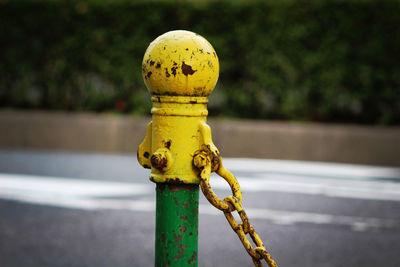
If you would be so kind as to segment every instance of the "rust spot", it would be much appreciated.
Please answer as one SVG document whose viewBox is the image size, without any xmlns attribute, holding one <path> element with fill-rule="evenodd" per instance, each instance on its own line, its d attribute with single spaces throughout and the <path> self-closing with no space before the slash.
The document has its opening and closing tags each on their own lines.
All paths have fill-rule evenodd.
<svg viewBox="0 0 400 267">
<path fill-rule="evenodd" d="M 175 243 L 180 243 L 183 237 L 182 235 L 176 235 L 174 232 L 173 236 L 174 234 Z"/>
<path fill-rule="evenodd" d="M 182 234 L 186 232 L 187 228 L 185 225 L 183 225 L 179 227 L 179 232 Z"/>
<path fill-rule="evenodd" d="M 183 201 L 182 206 L 183 207 L 189 207 L 190 206 L 189 202 L 187 202 Z"/>
<path fill-rule="evenodd" d="M 189 236 L 192 236 L 194 234 L 191 232 L 190 231 Z"/>
<path fill-rule="evenodd" d="M 159 190 L 159 191 L 163 192 L 165 189 L 166 185 L 163 183 L 157 183 L 157 187 Z"/>
<path fill-rule="evenodd" d="M 214 57 L 216 57 L 216 53 L 214 51 L 213 53 Z"/>
<path fill-rule="evenodd" d="M 165 233 L 161 233 L 161 242 L 164 243 L 165 243 Z"/>
<path fill-rule="evenodd" d="M 144 152 L 143 156 L 146 158 L 149 158 L 149 152 Z"/>
<path fill-rule="evenodd" d="M 174 199 L 174 202 L 176 206 L 179 206 L 179 203 L 176 197 L 172 198 Z M 170 188 L 169 187 L 169 189 L 170 189 Z"/>
<path fill-rule="evenodd" d="M 208 61 L 208 66 L 211 68 L 213 68 L 213 65 L 211 61 Z"/>
<path fill-rule="evenodd" d="M 210 55 L 210 52 L 208 52 L 206 53 Z"/>
<path fill-rule="evenodd" d="M 178 64 L 175 62 L 173 62 L 173 65 L 176 66 Z"/>
<path fill-rule="evenodd" d="M 180 216 L 180 219 L 183 220 L 187 220 L 187 216 Z"/>
<path fill-rule="evenodd" d="M 190 49 L 187 48 L 184 50 L 188 51 Z"/>
<path fill-rule="evenodd" d="M 150 62 L 150 66 L 152 66 L 156 63 L 155 62 L 151 60 Z"/>
<path fill-rule="evenodd" d="M 177 261 L 184 255 L 184 252 L 187 246 L 186 244 L 182 244 L 184 245 L 180 245 L 178 248 L 178 255 L 174 257 L 176 258 L 174 258 L 176 262 Z"/>
<path fill-rule="evenodd" d="M 152 73 L 151 71 L 147 73 L 146 77 L 149 78 L 151 78 L 149 77 L 153 74 Z"/>
<path fill-rule="evenodd" d="M 185 62 L 182 62 L 182 68 L 181 66 L 182 72 L 183 74 L 187 76 L 189 75 L 193 75 L 196 71 L 192 69 L 193 68 L 189 65 L 185 64 Z"/>
<path fill-rule="evenodd" d="M 205 94 L 204 91 L 205 87 L 195 87 L 194 90 L 196 95 L 200 95 L 200 96 Z"/>
<path fill-rule="evenodd" d="M 197 252 L 195 251 L 193 251 L 193 253 L 191 257 L 188 262 L 189 264 L 194 262 L 196 260 L 197 256 Z"/>
<path fill-rule="evenodd" d="M 157 69 L 161 67 L 161 64 L 159 63 L 157 63 L 156 67 Z"/>
<path fill-rule="evenodd" d="M 212 165 L 214 166 L 218 166 L 220 162 L 220 159 L 218 155 L 213 155 L 212 161 Z"/>
<path fill-rule="evenodd" d="M 193 104 L 197 104 L 197 100 L 191 100 L 190 103 Z"/>
<path fill-rule="evenodd" d="M 165 142 L 164 147 L 165 145 L 165 148 L 169 149 L 171 145 L 171 140 L 167 140 L 169 141 Z"/>
<path fill-rule="evenodd" d="M 180 184 L 184 184 L 184 183 L 180 178 L 176 177 L 174 178 L 166 178 L 165 182 L 171 184 L 177 185 Z"/>
<path fill-rule="evenodd" d="M 150 160 L 153 167 L 157 169 L 161 170 L 165 168 L 166 168 L 167 164 L 167 159 L 168 158 L 154 155 L 152 155 Z"/>
<path fill-rule="evenodd" d="M 151 169 L 151 167 L 146 164 L 144 164 L 143 167 L 147 169 Z"/>
<path fill-rule="evenodd" d="M 173 192 L 176 192 L 182 189 L 178 186 L 173 184 L 170 184 L 168 188 L 169 188 L 169 190 Z M 174 203 L 178 206 L 179 206 L 179 203 L 178 202 Z M 177 177 L 176 179 L 178 179 Z"/>
<path fill-rule="evenodd" d="M 176 73 L 177 67 L 173 67 L 172 66 L 171 71 L 174 76 L 176 76 Z"/>
<path fill-rule="evenodd" d="M 203 49 L 199 49 L 200 53 L 203 54 Z"/>
<path fill-rule="evenodd" d="M 166 46 L 164 46 L 163 49 L 166 50 Z"/>
<path fill-rule="evenodd" d="M 170 75 L 167 68 L 165 68 L 166 76 L 167 78 L 171 76 Z"/>
</svg>

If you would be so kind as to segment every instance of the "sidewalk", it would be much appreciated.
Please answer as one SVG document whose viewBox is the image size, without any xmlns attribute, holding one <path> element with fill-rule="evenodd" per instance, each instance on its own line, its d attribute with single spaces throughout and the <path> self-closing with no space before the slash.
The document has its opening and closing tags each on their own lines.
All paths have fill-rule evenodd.
<svg viewBox="0 0 400 267">
<path fill-rule="evenodd" d="M 400 127 L 381 127 L 350 125 L 310 123 L 300 123 L 240 120 L 209 119 L 209 123 L 212 128 L 214 142 L 225 157 L 245 157 L 337 162 L 379 165 L 400 166 Z M 151 118 L 136 118 L 128 116 L 119 116 L 89 113 L 77 113 L 34 111 L 10 111 L 2 110 L 0 114 L 0 147 L 6 148 L 29 149 L 45 149 L 114 152 L 135 152 L 138 146 L 145 136 L 146 126 Z"/>
</svg>

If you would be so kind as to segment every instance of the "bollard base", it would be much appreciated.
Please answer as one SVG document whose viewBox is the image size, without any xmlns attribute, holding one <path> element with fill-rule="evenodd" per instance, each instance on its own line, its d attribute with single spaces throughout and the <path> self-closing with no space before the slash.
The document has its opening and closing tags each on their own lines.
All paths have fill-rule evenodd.
<svg viewBox="0 0 400 267">
<path fill-rule="evenodd" d="M 157 183 L 156 190 L 156 229 L 155 262 L 155 267 L 168 266 L 197 266 L 198 232 L 198 214 L 199 186 L 196 184 L 173 184 Z"/>
</svg>

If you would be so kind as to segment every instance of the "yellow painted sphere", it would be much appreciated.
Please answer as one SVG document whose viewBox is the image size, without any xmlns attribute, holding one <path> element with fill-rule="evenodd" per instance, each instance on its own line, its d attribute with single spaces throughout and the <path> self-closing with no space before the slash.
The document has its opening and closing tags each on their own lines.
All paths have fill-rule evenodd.
<svg viewBox="0 0 400 267">
<path fill-rule="evenodd" d="M 168 32 L 158 37 L 150 44 L 145 53 L 142 64 L 142 74 L 145 83 L 150 92 L 154 95 L 189 96 L 208 96 L 214 88 L 218 79 L 219 73 L 219 63 L 217 55 L 210 43 L 204 37 L 189 31 L 177 30 Z"/>
</svg>

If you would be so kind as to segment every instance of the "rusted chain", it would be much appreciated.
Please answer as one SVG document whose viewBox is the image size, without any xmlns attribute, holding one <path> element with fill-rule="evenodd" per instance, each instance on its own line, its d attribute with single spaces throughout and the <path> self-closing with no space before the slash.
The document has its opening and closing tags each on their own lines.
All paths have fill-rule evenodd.
<svg viewBox="0 0 400 267">
<path fill-rule="evenodd" d="M 276 263 L 266 249 L 262 241 L 252 226 L 246 213 L 241 204 L 242 200 L 242 195 L 239 183 L 233 174 L 223 167 L 221 157 L 218 161 L 212 160 L 213 154 L 206 150 L 202 150 L 197 152 L 194 157 L 194 164 L 200 171 L 200 185 L 203 193 L 209 202 L 218 209 L 224 212 L 226 218 L 233 230 L 238 236 L 242 244 L 252 259 L 255 266 L 258 267 L 262 267 L 261 259 L 264 259 L 267 263 L 269 267 L 278 267 Z M 218 174 L 227 181 L 230 186 L 233 195 L 229 196 L 222 200 L 214 193 L 209 183 L 210 175 L 214 168 Z M 241 219 L 242 223 L 237 223 L 232 213 L 235 209 L 237 211 Z M 254 249 L 246 235 L 249 234 L 256 247 Z M 212 166 L 213 162 L 218 162 L 218 166 Z"/>
</svg>

